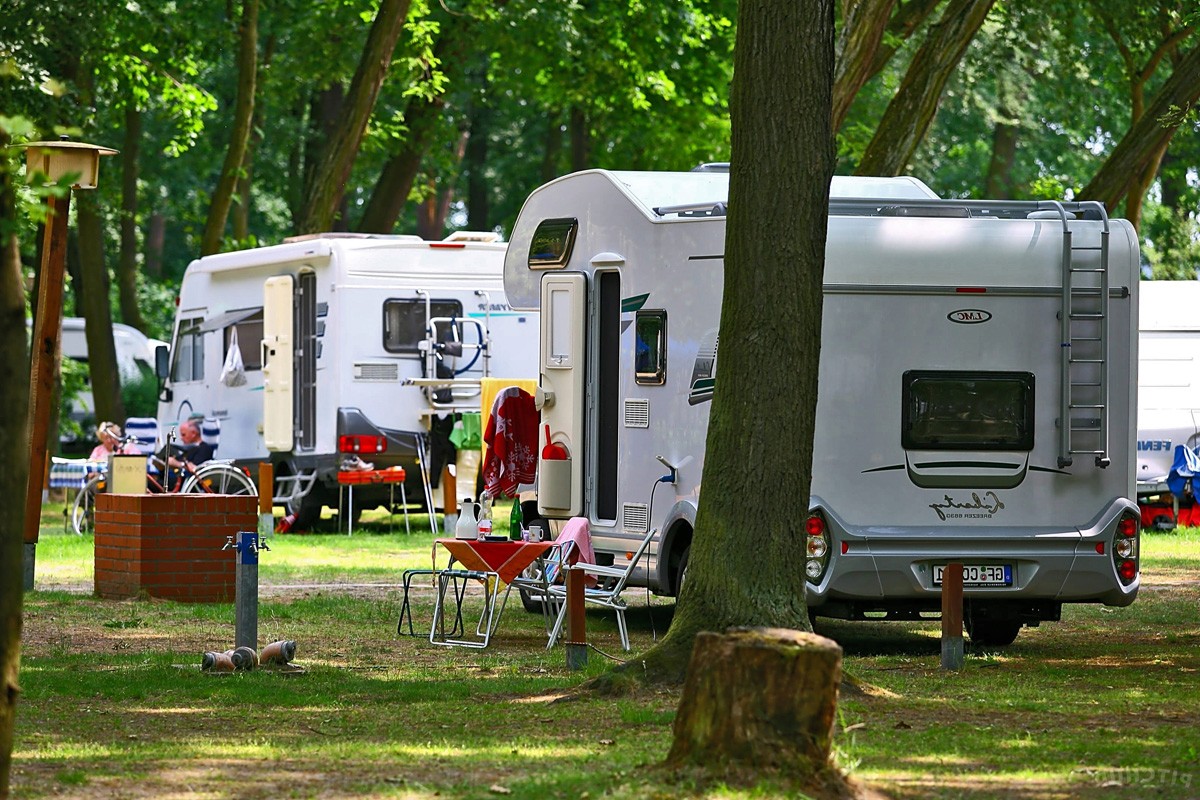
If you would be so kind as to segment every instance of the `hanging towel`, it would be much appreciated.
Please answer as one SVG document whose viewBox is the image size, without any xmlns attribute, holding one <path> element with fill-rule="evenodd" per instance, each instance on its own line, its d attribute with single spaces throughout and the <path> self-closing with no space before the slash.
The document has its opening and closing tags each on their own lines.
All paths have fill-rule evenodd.
<svg viewBox="0 0 1200 800">
<path fill-rule="evenodd" d="M 500 391 L 496 396 L 483 438 L 487 448 L 482 467 L 484 488 L 492 497 L 514 497 L 519 485 L 531 483 L 536 476 L 539 415 L 531 395 L 519 387 L 509 387 Z"/>
<path fill-rule="evenodd" d="M 578 563 L 595 564 L 595 555 L 590 539 L 590 526 L 587 517 L 573 517 L 566 523 L 554 542 L 562 547 L 569 541 L 574 545 L 569 563 L 574 564 Z M 546 574 L 547 581 L 551 583 L 561 582 L 561 578 L 558 574 L 557 564 L 552 563 L 547 565 Z M 590 588 L 598 584 L 595 575 L 585 575 L 585 586 Z"/>
</svg>

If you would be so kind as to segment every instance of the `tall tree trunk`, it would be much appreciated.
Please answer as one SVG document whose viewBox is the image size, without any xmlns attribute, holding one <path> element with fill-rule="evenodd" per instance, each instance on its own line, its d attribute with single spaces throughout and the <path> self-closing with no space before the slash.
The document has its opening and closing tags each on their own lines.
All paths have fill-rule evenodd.
<svg viewBox="0 0 1200 800">
<path fill-rule="evenodd" d="M 832 128 L 833 34 L 832 0 L 796 4 L 762 0 L 741 0 L 730 106 L 732 127 L 730 183 L 721 315 L 720 362 L 707 435 L 703 484 L 722 488 L 701 494 L 687 577 L 668 635 L 629 668 L 651 680 L 681 681 L 696 633 L 739 625 L 808 629 L 804 572 L 796 567 L 797 537 L 804 530 L 795 517 L 805 511 L 778 503 L 778 487 L 783 484 L 797 498 L 809 497 L 822 311 L 822 291 L 829 190 L 835 162 Z M 747 508 L 755 508 L 755 548 L 746 548 Z M 763 363 L 787 363 L 787 370 L 761 371 Z"/>
<path fill-rule="evenodd" d="M 99 213 L 94 192 L 80 192 L 77 201 L 77 223 L 81 270 L 83 282 L 79 296 L 85 321 L 89 373 L 97 420 L 110 420 L 123 424 L 125 412 L 120 392 L 120 375 L 116 357 L 109 294 L 109 282 L 104 256 L 104 240 L 103 221 Z"/>
<path fill-rule="evenodd" d="M 891 60 L 900 46 L 908 41 L 941 4 L 942 0 L 900 0 L 889 23 L 883 40 L 876 49 L 867 76 L 868 81 L 880 72 Z"/>
<path fill-rule="evenodd" d="M 1019 127 L 1000 118 L 994 126 L 992 140 L 992 151 L 985 180 L 984 197 L 996 199 L 1012 199 L 1014 194 L 1012 170 L 1015 160 Z"/>
<path fill-rule="evenodd" d="M 836 67 L 833 91 L 832 126 L 834 131 L 839 130 L 857 94 L 872 74 L 870 70 L 897 0 L 842 0 L 842 26 L 839 32 L 836 53 Z"/>
<path fill-rule="evenodd" d="M 233 209 L 233 217 L 232 228 L 235 241 L 242 243 L 248 242 L 252 204 L 253 171 L 255 155 L 262 140 L 263 120 L 263 106 L 256 103 L 251 118 L 251 132 L 235 189 L 236 203 Z M 265 44 L 262 58 L 258 65 L 257 86 L 263 86 L 262 75 L 270 65 L 275 50 L 276 36 L 269 36 Z"/>
<path fill-rule="evenodd" d="M 120 222 L 120 249 L 117 272 L 118 295 L 122 321 L 146 333 L 147 325 L 140 312 L 137 297 L 137 272 L 138 252 L 137 229 L 139 164 L 142 129 L 142 116 L 132 99 L 128 99 L 125 109 L 125 132 L 121 153 L 122 208 Z"/>
<path fill-rule="evenodd" d="M 1168 149 L 1160 160 L 1159 171 L 1159 177 L 1161 189 L 1161 205 L 1177 213 L 1181 211 L 1181 201 L 1184 193 L 1187 189 L 1186 170 L 1181 168 L 1181 159 Z"/>
<path fill-rule="evenodd" d="M 545 139 L 545 145 L 541 168 L 541 179 L 543 183 L 547 182 L 559 176 L 559 161 L 562 151 L 562 124 L 558 113 L 552 110 L 548 116 Z"/>
<path fill-rule="evenodd" d="M 155 211 L 150 214 L 147 229 L 145 249 L 145 272 L 147 276 L 156 279 L 161 278 L 163 274 L 162 270 L 166 228 L 166 217 L 160 212 Z"/>
<path fill-rule="evenodd" d="M 0 428 L 0 496 L 11 499 L 25 497 L 29 461 L 28 400 L 30 367 L 25 312 L 25 291 L 21 268 L 19 242 L 15 234 L 16 206 L 12 175 L 6 167 L 6 158 L 0 157 L 0 236 L 0 406 L 5 409 L 6 421 Z M 24 503 L 0 502 L 0 798 L 8 798 L 10 791 L 11 760 L 18 698 L 24 576 L 24 546 L 23 541 Z M 8 135 L 0 127 L 0 151 L 9 144 Z"/>
<path fill-rule="evenodd" d="M 470 121 L 470 133 L 467 143 L 464 162 L 467 175 L 467 229 L 475 231 L 486 231 L 490 229 L 489 214 L 490 186 L 485 174 L 487 164 L 490 109 L 482 102 L 474 105 Z"/>
<path fill-rule="evenodd" d="M 580 171 L 588 169 L 590 164 L 590 140 L 586 112 L 582 107 L 576 105 L 570 109 L 569 128 L 571 151 L 571 171 Z"/>
<path fill-rule="evenodd" d="M 322 153 L 297 227 L 299 233 L 312 233 L 331 229 L 336 211 L 341 202 L 371 114 L 390 63 L 393 51 L 407 16 L 410 0 L 381 0 L 380 7 L 368 36 L 362 57 L 349 89 L 346 106 L 335 131 Z"/>
<path fill-rule="evenodd" d="M 1123 136 L 1091 181 L 1078 192 L 1078 198 L 1103 202 L 1108 208 L 1114 208 L 1138 186 L 1144 171 L 1170 141 L 1183 119 L 1177 115 L 1167 120 L 1171 107 L 1188 108 L 1200 98 L 1200 45 L 1196 45 L 1180 59 L 1170 77 L 1157 93 L 1144 114 Z"/>
<path fill-rule="evenodd" d="M 220 252 L 225 229 L 239 174 L 243 164 L 250 138 L 254 111 L 257 77 L 257 32 L 258 0 L 243 0 L 241 22 L 239 28 L 238 83 L 231 137 L 216 189 L 214 191 L 201 243 L 201 256 Z"/>
<path fill-rule="evenodd" d="M 390 233 L 394 230 L 401 213 L 406 205 L 423 158 L 428 148 L 444 104 L 440 98 L 431 102 L 421 101 L 410 103 L 405 115 L 408 134 L 401 150 L 389 159 L 374 187 L 358 227 L 360 232 Z"/>
<path fill-rule="evenodd" d="M 895 96 L 889 104 L 855 171 L 859 175 L 895 176 L 902 173 L 933 121 L 946 83 L 957 67 L 967 47 L 983 23 L 995 0 L 950 0 L 942 16 L 915 55 Z"/>
</svg>

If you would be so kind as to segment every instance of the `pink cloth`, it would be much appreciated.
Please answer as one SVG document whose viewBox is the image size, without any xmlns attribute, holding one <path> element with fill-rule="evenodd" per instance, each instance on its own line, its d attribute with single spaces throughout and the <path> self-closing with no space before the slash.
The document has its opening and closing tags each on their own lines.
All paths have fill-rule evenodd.
<svg viewBox="0 0 1200 800">
<path fill-rule="evenodd" d="M 562 547 L 568 542 L 574 545 L 569 563 L 574 564 L 578 563 L 595 564 L 595 557 L 590 538 L 590 527 L 587 517 L 573 517 L 565 525 L 554 542 Z M 597 578 L 593 575 L 587 575 L 585 579 L 585 586 L 590 587 L 597 585 Z M 559 576 L 554 574 L 555 570 L 548 570 L 547 578 L 551 583 L 559 581 Z"/>
<path fill-rule="evenodd" d="M 519 485 L 532 483 L 536 475 L 539 416 L 532 396 L 518 387 L 507 387 L 497 394 L 483 439 L 488 448 L 482 470 L 485 491 L 492 497 L 515 497 Z"/>
</svg>

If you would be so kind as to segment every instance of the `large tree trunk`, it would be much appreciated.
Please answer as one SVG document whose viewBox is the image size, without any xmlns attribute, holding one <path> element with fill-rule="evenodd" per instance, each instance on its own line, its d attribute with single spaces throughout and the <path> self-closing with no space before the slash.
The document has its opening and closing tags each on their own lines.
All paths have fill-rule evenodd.
<svg viewBox="0 0 1200 800">
<path fill-rule="evenodd" d="M 148 330 L 140 311 L 137 298 L 137 272 L 138 252 L 137 229 L 139 158 L 142 129 L 142 116 L 130 97 L 125 108 L 125 134 L 121 152 L 122 208 L 120 223 L 120 249 L 117 272 L 118 295 L 122 321 L 144 332 Z"/>
<path fill-rule="evenodd" d="M 0 407 L 5 409 L 6 421 L 0 428 L 0 496 L 12 499 L 25 497 L 29 459 L 28 418 L 29 364 L 25 312 L 25 289 L 22 277 L 19 246 L 16 234 L 0 235 Z M 24 575 L 23 502 L 0 502 L 0 798 L 9 797 L 11 761 L 18 694 Z M 0 230 L 13 230 L 8 225 L 15 222 L 16 206 L 11 174 L 0 159 Z M 8 145 L 8 136 L 0 128 L 0 149 Z"/>
<path fill-rule="evenodd" d="M 1185 54 L 1176 65 L 1170 77 L 1156 95 L 1147 109 L 1123 136 L 1094 177 L 1077 195 L 1079 199 L 1100 201 L 1110 208 L 1114 208 L 1140 185 L 1145 169 L 1154 166 L 1182 121 L 1182 116 L 1169 114 L 1171 107 L 1188 108 L 1200 98 L 1200 44 Z"/>
<path fill-rule="evenodd" d="M 946 83 L 957 67 L 964 52 L 983 23 L 995 0 L 952 0 L 915 55 L 895 96 L 889 104 L 855 171 L 859 175 L 895 176 L 902 173 L 933 121 Z"/>
<path fill-rule="evenodd" d="M 834 641 L 811 633 L 785 629 L 745 628 L 723 633 L 704 632 L 697 635 L 674 725 L 673 744 L 667 759 L 672 765 L 699 764 L 711 770 L 724 763 L 817 773 L 828 770 L 842 665 L 842 650 Z"/>
<path fill-rule="evenodd" d="M 548 114 L 544 149 L 541 167 L 541 179 L 544 184 L 559 176 L 559 161 L 562 151 L 562 124 L 557 112 L 551 110 Z"/>
<path fill-rule="evenodd" d="M 239 33 L 238 82 L 231 137 L 217 186 L 214 191 L 201 243 L 201 256 L 220 252 L 224 234 L 240 171 L 243 165 L 252 130 L 257 78 L 257 32 L 258 0 L 243 0 Z"/>
<path fill-rule="evenodd" d="M 407 16 L 410 0 L 383 0 L 368 36 L 362 57 L 349 89 L 346 104 L 336 129 L 322 152 L 297 227 L 299 233 L 313 233 L 332 229 L 335 214 L 342 201 L 348 180 L 378 94 L 388 70 L 394 48 Z"/>
<path fill-rule="evenodd" d="M 804 526 L 810 482 L 821 329 L 822 292 L 829 191 L 835 160 L 830 116 L 833 68 L 833 0 L 797 4 L 758 0 L 742 0 L 738 8 L 738 34 L 731 91 L 732 151 L 722 306 L 719 367 L 707 436 L 703 484 L 718 488 L 701 494 L 687 577 L 669 634 L 638 661 L 630 674 L 653 681 L 681 682 L 696 633 L 742 626 L 808 629 L 803 570 L 797 568 L 796 554 L 804 550 Z M 779 486 L 786 486 L 793 503 L 780 503 Z M 787 370 L 761 370 L 767 363 L 788 364 Z M 751 534 L 756 547 L 744 546 Z"/>
<path fill-rule="evenodd" d="M 834 131 L 839 130 L 858 92 L 870 77 L 873 61 L 887 27 L 896 0 L 842 0 L 842 26 L 839 32 L 836 51 L 836 69 L 833 90 L 832 127 Z"/>
<path fill-rule="evenodd" d="M 104 256 L 104 240 L 103 221 L 96 206 L 95 192 L 80 192 L 77 201 L 77 223 L 81 270 L 83 284 L 78 294 L 86 324 L 86 338 L 88 350 L 88 367 L 96 413 L 98 421 L 108 420 L 123 424 L 125 412 L 120 392 L 120 376 L 116 357 L 109 294 L 109 282 Z"/>
<path fill-rule="evenodd" d="M 571 165 L 572 171 L 580 171 L 588 169 L 590 165 L 590 138 L 586 111 L 581 107 L 577 105 L 571 108 L 569 119 L 569 128 L 571 152 Z"/>
<path fill-rule="evenodd" d="M 490 110 L 485 103 L 476 103 L 473 108 L 470 121 L 470 132 L 465 153 L 464 162 L 467 175 L 467 229 L 475 231 L 485 231 L 490 229 L 490 195 L 491 187 L 485 175 L 487 165 Z"/>
</svg>

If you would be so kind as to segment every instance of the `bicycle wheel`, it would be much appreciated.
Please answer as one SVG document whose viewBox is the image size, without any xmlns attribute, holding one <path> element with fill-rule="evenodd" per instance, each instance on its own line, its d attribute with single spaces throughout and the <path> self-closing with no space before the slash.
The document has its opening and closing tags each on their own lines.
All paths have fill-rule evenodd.
<svg viewBox="0 0 1200 800">
<path fill-rule="evenodd" d="M 87 479 L 83 487 L 79 489 L 75 497 L 71 513 L 71 522 L 72 528 L 76 534 L 82 535 L 92 529 L 94 520 L 95 495 L 105 489 L 105 476 L 101 474 L 96 474 Z"/>
<path fill-rule="evenodd" d="M 192 493 L 228 495 L 257 495 L 257 489 L 249 477 L 241 470 L 230 464 L 203 464 L 184 482 L 181 493 Z"/>
</svg>

